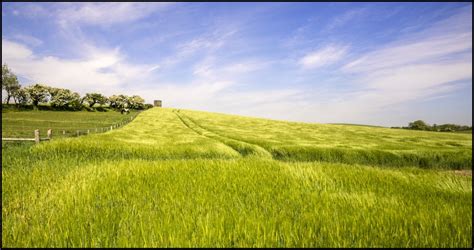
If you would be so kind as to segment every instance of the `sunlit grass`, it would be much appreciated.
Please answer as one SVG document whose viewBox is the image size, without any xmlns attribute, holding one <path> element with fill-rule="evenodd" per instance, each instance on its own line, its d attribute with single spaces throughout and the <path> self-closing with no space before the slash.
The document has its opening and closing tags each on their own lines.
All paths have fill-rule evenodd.
<svg viewBox="0 0 474 250">
<path fill-rule="evenodd" d="M 187 117 L 191 123 L 228 140 L 236 140 L 260 147 L 266 150 L 276 159 L 288 161 L 321 161 L 396 166 L 415 166 L 427 168 L 472 169 L 472 134 L 441 133 L 433 132 L 399 130 L 384 128 L 363 126 L 314 124 L 287 122 L 209 113 L 194 111 L 179 111 L 178 114 L 182 117 Z"/>
<path fill-rule="evenodd" d="M 200 112 L 155 108 L 142 113 L 133 121 L 122 128 L 105 133 L 76 138 L 64 138 L 38 144 L 2 144 L 2 247 L 472 247 L 472 175 L 459 175 L 450 169 L 458 167 L 436 165 L 436 161 L 456 162 L 443 154 L 458 153 L 461 160 L 471 161 L 472 135 L 459 134 L 435 135 L 425 132 L 405 131 L 355 126 L 290 123 Z M 411 152 L 417 160 L 424 155 L 429 163 L 421 166 L 403 159 L 392 165 L 390 155 L 399 151 L 406 155 Z M 328 156 L 307 148 L 318 147 L 328 151 Z M 462 146 L 451 147 L 446 142 L 455 142 Z M 380 165 L 369 157 L 379 157 Z M 382 153 L 363 157 L 373 151 Z M 338 147 L 346 141 L 347 148 Z"/>
</svg>

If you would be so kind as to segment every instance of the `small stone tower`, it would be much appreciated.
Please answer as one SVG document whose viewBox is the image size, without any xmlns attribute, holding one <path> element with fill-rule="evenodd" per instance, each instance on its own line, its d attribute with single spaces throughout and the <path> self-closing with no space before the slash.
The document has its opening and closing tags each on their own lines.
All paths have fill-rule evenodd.
<svg viewBox="0 0 474 250">
<path fill-rule="evenodd" d="M 154 107 L 162 107 L 162 101 L 160 100 L 154 100 Z"/>
</svg>

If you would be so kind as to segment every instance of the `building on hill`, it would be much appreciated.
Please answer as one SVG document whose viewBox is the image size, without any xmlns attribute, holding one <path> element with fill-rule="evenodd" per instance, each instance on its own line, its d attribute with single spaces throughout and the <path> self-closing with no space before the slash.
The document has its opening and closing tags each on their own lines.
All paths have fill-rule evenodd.
<svg viewBox="0 0 474 250">
<path fill-rule="evenodd" d="M 162 101 L 160 100 L 154 100 L 154 107 L 162 107 Z"/>
</svg>

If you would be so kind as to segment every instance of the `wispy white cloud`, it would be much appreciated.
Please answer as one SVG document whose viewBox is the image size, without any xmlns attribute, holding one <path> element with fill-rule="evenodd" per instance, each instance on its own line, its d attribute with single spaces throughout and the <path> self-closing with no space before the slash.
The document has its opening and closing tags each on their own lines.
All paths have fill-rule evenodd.
<svg viewBox="0 0 474 250">
<path fill-rule="evenodd" d="M 311 69 L 316 68 L 335 63 L 342 59 L 348 50 L 348 46 L 329 45 L 325 47 L 315 51 L 309 53 L 304 56 L 299 60 L 299 64 L 304 68 L 308 69 L 311 68 Z"/>
<path fill-rule="evenodd" d="M 208 56 L 194 65 L 193 68 L 193 75 L 202 79 L 224 79 L 222 78 L 231 79 L 236 79 L 243 75 L 251 73 L 258 70 L 264 69 L 270 66 L 274 62 L 254 59 L 242 59 L 228 63 L 224 63 L 218 60 L 217 60 L 215 56 Z"/>
<path fill-rule="evenodd" d="M 349 73 L 358 73 L 360 77 L 358 83 L 379 91 L 379 96 L 387 96 L 389 94 L 400 101 L 406 100 L 406 92 L 410 92 L 413 98 L 425 97 L 429 93 L 433 93 L 426 90 L 432 88 L 436 88 L 443 84 L 466 79 L 472 78 L 472 31 L 464 29 L 460 30 L 456 30 L 446 33 L 433 33 L 423 37 L 407 38 L 408 42 L 398 41 L 376 50 L 368 53 L 342 67 L 343 71 Z M 446 30 L 444 26 L 450 22 L 443 21 L 435 25 L 436 30 Z M 471 17 L 465 22 L 472 21 Z M 398 97 L 394 96 L 398 93 Z"/>
<path fill-rule="evenodd" d="M 55 57 L 40 57 L 29 48 L 22 44 L 7 40 L 2 40 L 2 61 L 8 62 L 21 76 L 33 82 L 42 82 L 52 86 L 64 87 L 83 93 L 91 91 L 100 91 L 108 95 L 118 92 L 142 94 L 148 102 L 165 93 L 168 99 L 180 104 L 187 103 L 200 103 L 226 91 L 236 84 L 235 76 L 244 73 L 263 67 L 260 62 L 253 60 L 218 65 L 222 62 L 210 61 L 207 69 L 205 60 L 198 61 L 194 66 L 195 79 L 190 82 L 168 83 L 149 77 L 156 71 L 161 73 L 174 68 L 176 64 L 194 57 L 201 58 L 213 58 L 217 51 L 227 45 L 238 30 L 235 25 L 218 25 L 211 27 L 204 33 L 176 45 L 176 51 L 172 56 L 165 58 L 154 64 L 128 64 L 125 55 L 121 53 L 119 47 L 108 49 L 98 48 L 83 34 L 81 25 L 86 24 L 106 25 L 131 21 L 140 19 L 159 9 L 162 5 L 154 6 L 146 4 L 108 4 L 65 4 L 57 9 L 57 19 L 61 25 L 59 30 L 65 38 L 75 42 L 76 51 L 81 51 L 75 56 L 79 59 L 66 59 Z"/>
<path fill-rule="evenodd" d="M 299 60 L 300 66 L 307 69 L 312 67 L 316 68 L 347 61 L 340 69 L 334 69 L 333 72 L 345 76 L 343 81 L 344 87 L 336 89 L 325 85 L 314 85 L 308 88 L 298 86 L 295 92 L 284 97 L 280 100 L 258 105 L 251 109 L 254 114 L 281 119 L 320 122 L 338 122 L 361 123 L 393 126 L 406 125 L 400 124 L 400 120 L 423 119 L 424 115 L 415 113 L 409 108 L 415 103 L 428 100 L 432 100 L 466 87 L 466 84 L 472 84 L 472 11 L 467 7 L 451 17 L 432 24 L 432 26 L 404 36 L 379 48 L 372 49 L 363 54 L 356 54 L 347 48 L 340 53 L 333 47 L 329 46 L 307 54 Z M 302 77 L 307 72 L 303 70 Z M 461 119 L 467 121 L 469 117 Z"/>
<path fill-rule="evenodd" d="M 171 67 L 176 65 L 191 58 L 197 54 L 201 57 L 208 58 L 212 57 L 218 50 L 224 47 L 229 44 L 234 36 L 239 30 L 235 27 L 222 26 L 218 27 L 214 27 L 210 28 L 210 31 L 204 33 L 187 41 L 179 43 L 175 47 L 176 50 L 174 54 L 164 59 L 161 63 L 164 67 Z"/>
<path fill-rule="evenodd" d="M 460 33 L 450 33 L 442 35 L 433 35 L 408 43 L 401 41 L 388 45 L 382 48 L 366 54 L 359 58 L 345 65 L 343 69 L 349 72 L 369 72 L 377 70 L 402 66 L 430 61 L 443 59 L 443 57 L 448 56 L 454 53 L 465 52 L 472 47 L 472 33 L 468 31 L 465 31 Z"/>
<path fill-rule="evenodd" d="M 256 59 L 242 59 L 230 62 L 224 62 L 211 53 L 201 60 L 197 61 L 192 68 L 193 79 L 189 82 L 180 83 L 172 82 L 162 82 L 154 84 L 152 88 L 145 89 L 138 87 L 138 92 L 147 100 L 160 99 L 165 99 L 165 106 L 177 107 L 218 112 L 228 112 L 236 114 L 250 114 L 254 110 L 256 106 L 271 103 L 276 103 L 278 98 L 285 97 L 300 91 L 295 89 L 253 90 L 255 89 L 245 89 L 246 84 L 242 83 L 241 78 L 256 71 L 265 69 L 273 64 L 273 62 L 263 61 Z M 149 86 L 149 84 L 145 84 L 142 86 Z"/>
<path fill-rule="evenodd" d="M 342 73 L 347 73 L 356 76 L 353 80 L 354 88 L 358 91 L 356 95 L 348 96 L 344 102 L 334 105 L 349 107 L 352 112 L 345 117 L 357 117 L 362 112 L 368 114 L 375 114 L 382 111 L 386 113 L 387 109 L 416 101 L 435 98 L 451 92 L 463 86 L 455 83 L 472 80 L 472 26 L 472 11 L 464 10 L 450 18 L 434 23 L 432 27 L 428 28 L 362 55 L 342 67 Z"/>
<path fill-rule="evenodd" d="M 163 83 L 155 86 L 152 91 L 138 88 L 135 92 L 147 100 L 162 99 L 164 107 L 175 107 L 198 110 L 204 110 L 214 112 L 220 112 L 233 114 L 250 115 L 261 117 L 287 119 L 292 112 L 296 103 L 295 99 L 302 94 L 302 90 L 291 88 L 264 90 L 246 89 L 248 90 L 237 90 L 233 89 L 238 83 L 231 81 L 203 81 L 197 80 L 187 84 Z"/>
<path fill-rule="evenodd" d="M 71 60 L 48 56 L 44 57 L 39 56 L 26 46 L 3 38 L 2 43 L 2 62 L 7 62 L 12 69 L 21 77 L 29 79 L 29 83 L 42 83 L 52 86 L 67 88 L 82 93 L 93 91 L 98 91 L 108 95 L 117 93 L 140 94 L 149 102 L 155 99 L 166 96 L 166 100 L 173 105 L 192 108 L 210 108 L 216 104 L 215 99 L 219 98 L 219 106 L 224 106 L 224 96 L 240 96 L 239 92 L 235 94 L 231 89 L 239 83 L 235 81 L 239 75 L 266 67 L 265 63 L 255 60 L 248 60 L 220 65 L 212 59 L 202 60 L 195 65 L 195 79 L 188 83 L 169 83 L 152 80 L 149 76 L 154 70 L 160 70 L 160 65 L 150 65 L 146 64 L 136 65 L 127 63 L 126 57 L 121 53 L 119 48 L 111 49 L 100 49 L 90 45 L 82 46 L 83 58 Z"/>
<path fill-rule="evenodd" d="M 47 10 L 43 5 L 45 4 L 43 3 L 23 3 L 21 4 L 15 5 L 13 9 L 12 10 L 12 14 L 16 16 L 22 16 L 28 18 L 46 17 L 50 17 L 54 15 L 52 11 L 51 10 Z"/>
<path fill-rule="evenodd" d="M 158 65 L 154 65 L 156 66 L 152 66 L 152 67 L 148 69 L 148 72 L 150 72 L 158 69 L 162 66 Z"/>
<path fill-rule="evenodd" d="M 156 65 L 133 65 L 126 62 L 126 58 L 120 53 L 119 49 L 109 50 L 103 50 L 89 46 L 85 47 L 84 56 L 79 59 L 65 59 L 49 56 L 39 56 L 26 46 L 9 40 L 2 39 L 2 63 L 6 63 L 14 70 L 16 74 L 30 80 L 30 83 L 43 83 L 51 86 L 62 87 L 83 93 L 90 91 L 101 91 L 107 94 L 112 94 L 110 90 L 114 88 L 119 89 L 128 83 L 143 80 Z"/>
<path fill-rule="evenodd" d="M 8 59 L 15 60 L 20 60 L 29 58 L 32 54 L 32 51 L 25 46 L 22 45 L 18 43 L 12 42 L 8 40 L 2 39 L 2 62 L 8 62 Z"/>
<path fill-rule="evenodd" d="M 408 91 L 422 95 L 425 90 L 438 87 L 442 84 L 467 79 L 472 77 L 472 63 L 465 61 L 456 61 L 451 63 L 433 63 L 415 64 L 398 67 L 391 69 L 379 70 L 369 74 L 362 78 L 367 83 L 365 84 L 369 87 L 386 91 Z"/>
<path fill-rule="evenodd" d="M 43 41 L 33 36 L 25 34 L 17 34 L 12 37 L 15 40 L 17 40 L 23 43 L 25 43 L 32 46 L 38 46 L 43 44 Z"/>
<path fill-rule="evenodd" d="M 368 13 L 368 9 L 369 8 L 365 7 L 364 8 L 360 8 L 354 9 L 347 11 L 342 14 L 337 16 L 330 21 L 324 29 L 324 31 L 330 31 L 345 25 L 347 23 L 353 20 L 354 19 L 364 15 Z"/>
<path fill-rule="evenodd" d="M 58 21 L 63 25 L 66 25 L 71 23 L 91 25 L 101 25 L 106 26 L 112 24 L 129 22 L 138 20 L 147 16 L 170 5 L 171 3 L 141 3 L 122 2 L 118 3 L 94 3 L 66 4 L 61 6 L 64 7 L 57 10 Z"/>
</svg>

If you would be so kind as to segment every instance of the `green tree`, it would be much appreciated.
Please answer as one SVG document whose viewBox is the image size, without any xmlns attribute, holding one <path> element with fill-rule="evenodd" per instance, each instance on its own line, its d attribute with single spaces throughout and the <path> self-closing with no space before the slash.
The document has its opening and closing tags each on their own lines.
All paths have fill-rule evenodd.
<svg viewBox="0 0 474 250">
<path fill-rule="evenodd" d="M 130 102 L 129 97 L 128 97 L 125 95 L 119 94 L 121 95 L 113 95 L 109 97 L 110 108 L 119 109 L 130 107 Z"/>
<path fill-rule="evenodd" d="M 109 101 L 107 97 L 106 96 L 102 96 L 104 97 L 100 99 L 98 103 L 102 106 L 107 104 Z"/>
<path fill-rule="evenodd" d="M 430 130 L 430 126 L 423 121 L 421 120 L 416 120 L 416 121 L 409 123 L 408 129 L 420 130 Z"/>
<path fill-rule="evenodd" d="M 117 109 L 118 103 L 119 100 L 117 95 L 113 95 L 108 98 L 109 105 L 110 107 L 115 109 L 116 107 Z"/>
<path fill-rule="evenodd" d="M 144 108 L 144 104 L 145 100 L 139 96 L 137 95 L 135 95 L 129 98 L 129 100 L 130 108 L 135 109 L 142 109 Z"/>
<path fill-rule="evenodd" d="M 78 105 L 80 108 L 80 95 L 68 89 L 59 89 L 55 88 L 52 94 L 50 91 L 51 97 L 51 106 L 66 109 L 70 107 L 74 109 L 77 109 Z"/>
<path fill-rule="evenodd" d="M 63 90 L 64 90 L 63 88 L 59 88 L 47 86 L 48 93 L 49 93 L 51 97 L 53 97 L 58 94 Z"/>
<path fill-rule="evenodd" d="M 121 95 L 113 95 L 108 98 L 109 105 L 111 108 L 118 109 L 128 108 L 135 109 L 142 109 L 145 107 L 145 103 L 144 105 L 145 100 L 139 96 L 135 95 L 130 97 L 125 95 L 119 94 Z"/>
<path fill-rule="evenodd" d="M 48 92 L 49 87 L 46 86 L 41 84 L 35 84 L 35 85 L 27 87 L 25 89 L 28 94 L 33 105 L 36 110 L 38 105 L 41 102 L 45 102 L 48 100 L 49 94 L 49 90 Z"/>
<path fill-rule="evenodd" d="M 23 105 L 27 104 L 28 100 L 29 102 L 29 97 L 28 92 L 24 89 L 26 88 L 21 88 L 17 91 L 16 91 L 13 97 L 15 101 L 15 103 Z"/>
<path fill-rule="evenodd" d="M 93 107 L 96 103 L 101 104 L 101 105 L 106 103 L 107 99 L 108 98 L 99 93 L 87 93 L 85 97 L 85 99 L 88 103 L 90 108 L 91 107 Z"/>
<path fill-rule="evenodd" d="M 60 88 L 52 87 L 47 87 L 47 88 L 49 95 L 49 101 L 51 102 L 57 95 L 61 93 L 64 89 Z"/>
<path fill-rule="evenodd" d="M 84 102 L 87 102 L 87 99 L 85 95 L 84 97 L 80 97 L 79 100 L 79 104 L 81 108 L 84 104 Z"/>
<path fill-rule="evenodd" d="M 9 76 L 10 72 L 10 71 L 7 65 L 5 64 L 3 64 L 2 67 L 2 90 L 4 90 L 4 84 L 7 80 Z"/>
<path fill-rule="evenodd" d="M 7 94 L 6 103 L 9 103 L 10 100 L 21 87 L 21 86 L 18 81 L 17 76 L 13 74 L 6 64 L 2 64 L 2 90 L 5 90 Z"/>
<path fill-rule="evenodd" d="M 120 94 L 118 97 L 118 107 L 119 109 L 126 108 L 130 108 L 130 100 L 128 96 Z"/>
<path fill-rule="evenodd" d="M 75 92 L 71 94 L 69 103 L 69 107 L 74 110 L 80 110 L 82 106 L 82 103 L 81 98 L 79 93 Z"/>
</svg>

